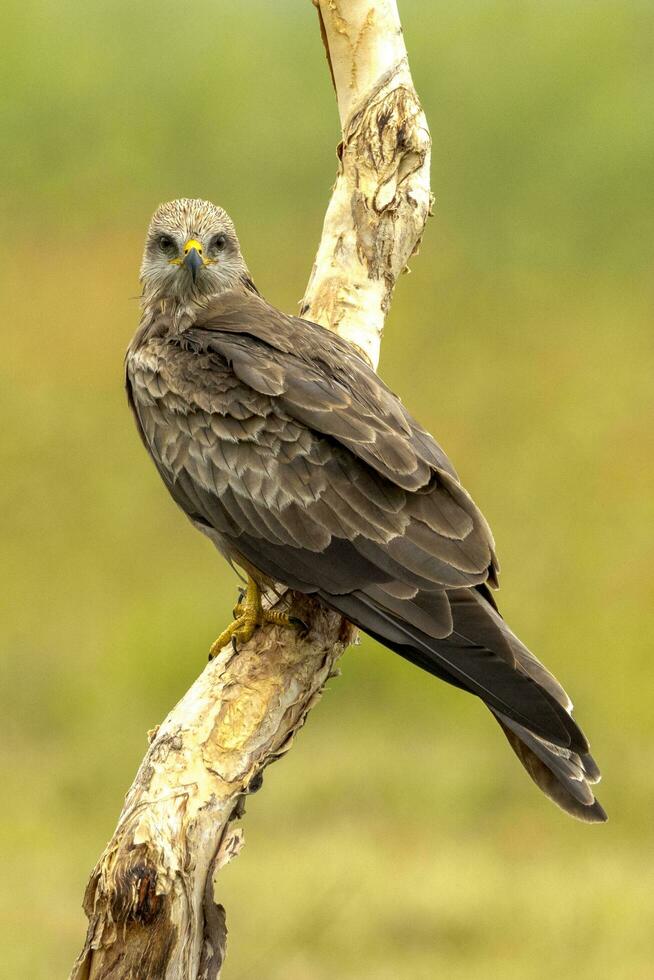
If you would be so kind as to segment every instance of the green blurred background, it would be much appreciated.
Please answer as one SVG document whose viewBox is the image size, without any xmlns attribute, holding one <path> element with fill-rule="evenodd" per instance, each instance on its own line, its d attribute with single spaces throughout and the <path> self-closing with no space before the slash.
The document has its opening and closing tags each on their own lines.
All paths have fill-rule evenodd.
<svg viewBox="0 0 654 980">
<path fill-rule="evenodd" d="M 381 373 L 447 449 L 494 529 L 503 566 L 502 608 L 512 625 L 568 686 L 606 774 L 600 796 L 612 818 L 606 827 L 577 824 L 539 796 L 480 703 L 432 680 L 367 640 L 349 654 L 290 755 L 267 773 L 263 792 L 248 803 L 245 852 L 219 878 L 231 933 L 225 980 L 325 980 L 601 978 L 640 980 L 654 976 L 652 632 L 652 310 L 654 9 L 650 1 L 403 2 L 401 10 L 414 76 L 431 125 L 436 209 L 410 276 L 399 284 L 383 347 Z M 122 355 L 138 319 L 138 268 L 145 225 L 159 201 L 185 195 L 213 198 L 233 213 L 256 282 L 270 301 L 293 312 L 306 284 L 335 170 L 338 118 L 310 1 L 155 3 L 10 0 L 5 4 L 0 93 L 3 341 L 0 364 L 3 438 L 2 782 L 1 976 L 44 980 L 65 976 L 85 934 L 81 895 L 146 746 L 145 735 L 193 682 L 234 601 L 236 579 L 170 502 L 139 442 L 122 391 Z"/>
</svg>

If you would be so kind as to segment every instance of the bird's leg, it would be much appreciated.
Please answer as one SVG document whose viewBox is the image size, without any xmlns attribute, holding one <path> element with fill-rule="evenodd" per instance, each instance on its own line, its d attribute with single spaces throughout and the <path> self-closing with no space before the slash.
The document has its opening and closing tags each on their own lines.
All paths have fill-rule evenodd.
<svg viewBox="0 0 654 980">
<path fill-rule="evenodd" d="M 292 626 L 301 625 L 300 621 L 280 612 L 263 610 L 261 598 L 261 589 L 253 578 L 248 575 L 247 580 L 247 586 L 233 610 L 234 620 L 220 635 L 214 642 L 210 648 L 209 659 L 213 658 L 220 650 L 230 642 L 247 642 L 251 637 L 258 626 L 268 623 L 280 626 Z"/>
<path fill-rule="evenodd" d="M 237 604 L 233 608 L 232 613 L 235 620 L 244 613 L 244 600 L 247 594 L 247 588 L 239 588 L 239 596 Z"/>
</svg>

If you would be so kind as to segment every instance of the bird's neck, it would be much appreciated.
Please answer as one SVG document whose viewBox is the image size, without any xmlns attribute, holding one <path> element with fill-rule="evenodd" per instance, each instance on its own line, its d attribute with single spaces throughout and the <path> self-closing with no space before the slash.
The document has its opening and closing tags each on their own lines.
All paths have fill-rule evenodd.
<svg viewBox="0 0 654 980">
<path fill-rule="evenodd" d="M 169 331 L 173 333 L 181 333 L 193 325 L 200 310 L 210 301 L 212 297 L 203 297 L 199 299 L 172 297 L 149 297 L 144 294 L 142 301 L 142 313 L 141 322 L 149 324 L 158 321 L 165 321 L 169 326 Z"/>
<path fill-rule="evenodd" d="M 228 288 L 220 289 L 210 293 L 204 294 L 197 293 L 185 296 L 163 296 L 156 292 L 149 292 L 145 287 L 141 299 L 142 315 L 141 324 L 150 324 L 157 320 L 163 319 L 170 324 L 170 333 L 182 333 L 196 322 L 198 314 L 224 293 L 238 291 L 260 295 L 248 273 Z"/>
</svg>

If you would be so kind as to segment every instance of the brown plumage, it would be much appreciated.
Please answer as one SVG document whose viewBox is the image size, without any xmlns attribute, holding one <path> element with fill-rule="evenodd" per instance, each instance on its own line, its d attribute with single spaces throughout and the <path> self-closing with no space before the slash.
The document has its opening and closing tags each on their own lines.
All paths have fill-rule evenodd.
<svg viewBox="0 0 654 980">
<path fill-rule="evenodd" d="M 225 556 L 264 581 L 279 581 L 296 590 L 316 596 L 391 649 L 431 673 L 482 698 L 497 719 L 517 755 L 538 786 L 569 813 L 591 822 L 606 818 L 590 787 L 600 777 L 584 736 L 570 715 L 571 704 L 560 685 L 512 633 L 497 611 L 488 586 L 496 586 L 498 569 L 490 530 L 437 442 L 417 423 L 350 344 L 320 326 L 275 310 L 254 290 L 231 223 L 223 211 L 203 202 L 183 201 L 161 207 L 151 223 L 143 266 L 144 316 L 126 357 L 128 395 L 144 442 L 172 496 L 198 529 L 210 537 Z M 191 239 L 205 264 L 189 271 L 182 256 Z"/>
</svg>

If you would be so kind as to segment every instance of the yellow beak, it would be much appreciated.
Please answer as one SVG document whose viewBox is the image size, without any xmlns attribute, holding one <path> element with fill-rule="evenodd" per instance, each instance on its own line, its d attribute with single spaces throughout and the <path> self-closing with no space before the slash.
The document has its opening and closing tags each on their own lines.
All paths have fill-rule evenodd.
<svg viewBox="0 0 654 980">
<path fill-rule="evenodd" d="M 195 282 L 199 271 L 206 262 L 203 257 L 203 246 L 197 239 L 189 239 L 185 244 L 183 249 L 184 259 L 171 260 L 176 264 L 182 265 L 190 271 L 194 282 Z"/>
</svg>

